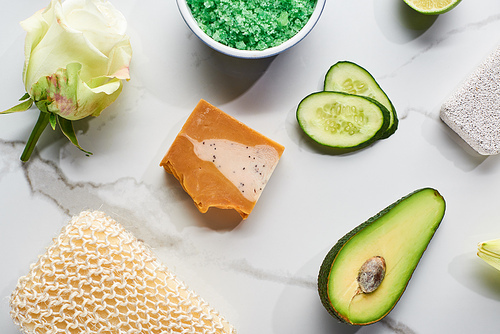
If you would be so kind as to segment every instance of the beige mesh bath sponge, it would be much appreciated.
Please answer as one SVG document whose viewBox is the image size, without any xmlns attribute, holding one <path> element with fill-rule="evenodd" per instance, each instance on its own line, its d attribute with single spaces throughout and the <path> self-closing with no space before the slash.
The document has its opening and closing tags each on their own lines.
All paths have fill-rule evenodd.
<svg viewBox="0 0 500 334">
<path fill-rule="evenodd" d="M 101 334 L 122 333 L 209 333 L 213 334 L 235 333 L 234 328 L 163 265 L 158 260 L 146 245 L 138 240 L 118 223 L 101 212 L 83 212 L 71 220 L 54 242 L 30 269 L 28 275 L 21 277 L 10 299 L 12 318 L 24 333 L 97 333 Z"/>
</svg>

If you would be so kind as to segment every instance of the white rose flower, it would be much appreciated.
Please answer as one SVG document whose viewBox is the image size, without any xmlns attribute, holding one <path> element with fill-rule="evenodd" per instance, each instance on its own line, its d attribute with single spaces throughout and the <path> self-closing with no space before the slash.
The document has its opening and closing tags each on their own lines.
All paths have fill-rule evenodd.
<svg viewBox="0 0 500 334">
<path fill-rule="evenodd" d="M 40 115 L 20 160 L 27 161 L 39 137 L 49 122 L 54 130 L 58 124 L 65 135 L 79 148 L 71 121 L 77 120 L 90 116 L 97 116 L 118 97 L 122 89 L 122 80 L 130 78 L 129 69 L 132 53 L 129 37 L 125 34 L 126 22 L 124 17 L 110 2 L 102 0 L 66 0 L 62 4 L 60 0 L 51 0 L 50 5 L 45 9 L 39 11 L 29 18 L 20 23 L 27 32 L 25 43 L 25 60 L 23 72 L 23 80 L 27 91 L 20 104 L 1 113 L 9 113 L 27 110 L 34 102 L 40 111 Z"/>
</svg>

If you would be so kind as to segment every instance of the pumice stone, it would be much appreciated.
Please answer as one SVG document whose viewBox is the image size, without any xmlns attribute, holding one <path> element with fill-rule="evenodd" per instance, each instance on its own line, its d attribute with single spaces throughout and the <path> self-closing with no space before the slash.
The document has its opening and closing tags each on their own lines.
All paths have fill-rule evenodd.
<svg viewBox="0 0 500 334">
<path fill-rule="evenodd" d="M 494 155 L 500 153 L 500 47 L 497 47 L 472 73 L 454 93 L 449 98 L 442 106 L 440 113 L 441 119 L 469 145 L 481 155 Z"/>
</svg>

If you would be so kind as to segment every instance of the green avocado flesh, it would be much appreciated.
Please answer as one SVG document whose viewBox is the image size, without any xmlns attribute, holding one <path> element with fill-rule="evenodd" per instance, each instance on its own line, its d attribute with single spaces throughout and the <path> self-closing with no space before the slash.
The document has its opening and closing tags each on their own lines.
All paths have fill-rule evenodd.
<svg viewBox="0 0 500 334">
<path fill-rule="evenodd" d="M 348 233 L 336 243 L 326 256 L 321 266 L 318 278 L 318 289 L 321 301 L 328 312 L 333 316 L 343 322 L 355 325 L 366 325 L 379 321 L 391 311 L 402 295 L 419 261 L 443 218 L 445 211 L 445 203 L 444 199 L 437 190 L 430 188 L 423 188 L 404 197 L 389 206 Z M 357 280 L 358 272 L 365 261 L 376 256 L 381 256 L 385 261 L 385 276 L 376 290 L 369 293 L 363 293 L 358 290 L 359 286 Z"/>
</svg>

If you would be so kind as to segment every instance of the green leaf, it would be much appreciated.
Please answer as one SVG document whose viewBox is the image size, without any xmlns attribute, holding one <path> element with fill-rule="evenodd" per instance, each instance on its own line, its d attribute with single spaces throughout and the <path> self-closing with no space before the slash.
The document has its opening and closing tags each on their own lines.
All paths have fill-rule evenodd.
<svg viewBox="0 0 500 334">
<path fill-rule="evenodd" d="M 47 104 L 49 104 L 50 103 L 46 100 L 38 100 L 34 102 L 36 103 L 35 104 L 39 110 L 46 113 L 51 113 L 48 110 Z"/>
<path fill-rule="evenodd" d="M 25 93 L 19 100 L 19 101 L 23 101 L 29 99 L 27 98 L 31 98 L 30 97 L 29 93 Z"/>
<path fill-rule="evenodd" d="M 52 113 L 50 113 L 49 120 L 51 126 L 53 130 L 55 130 L 57 123 L 56 114 Z"/>
<path fill-rule="evenodd" d="M 22 102 L 19 104 L 11 108 L 4 111 L 0 112 L 0 114 L 7 114 L 12 113 L 25 111 L 29 109 L 32 105 L 33 104 L 33 100 L 31 98 L 27 100 Z"/>
<path fill-rule="evenodd" d="M 92 155 L 92 153 L 85 150 L 80 146 L 76 137 L 72 123 L 73 122 L 57 115 L 57 122 L 59 125 L 64 135 L 77 147 L 82 151 L 89 155 Z"/>
<path fill-rule="evenodd" d="M 44 112 L 40 112 L 39 117 L 31 133 L 20 159 L 24 162 L 28 161 L 33 151 L 40 136 L 43 132 L 49 122 L 49 114 Z"/>
</svg>

